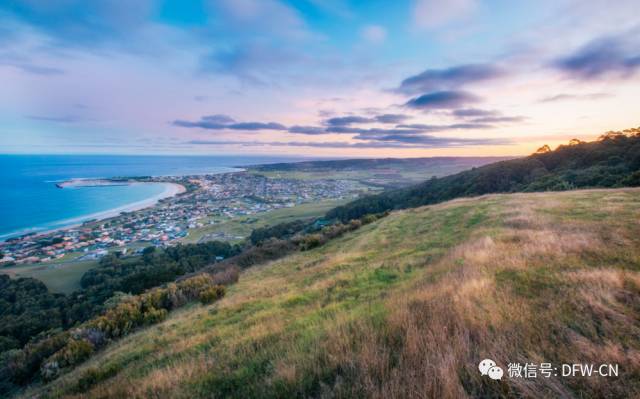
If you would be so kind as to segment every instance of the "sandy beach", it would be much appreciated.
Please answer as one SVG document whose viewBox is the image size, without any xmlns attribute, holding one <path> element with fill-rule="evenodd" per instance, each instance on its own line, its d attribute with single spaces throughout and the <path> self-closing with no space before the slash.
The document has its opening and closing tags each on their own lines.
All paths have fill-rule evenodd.
<svg viewBox="0 0 640 399">
<path fill-rule="evenodd" d="M 130 212 L 154 206 L 159 201 L 162 199 L 172 197 L 186 191 L 185 187 L 179 184 L 174 183 L 156 182 L 149 183 L 131 183 L 128 185 L 155 184 L 161 184 L 165 186 L 164 191 L 153 197 L 140 201 L 132 203 L 116 208 L 68 220 L 72 223 L 95 219 L 96 220 L 101 220 L 116 216 L 123 212 Z"/>
<path fill-rule="evenodd" d="M 98 212 L 56 222 L 56 224 L 61 224 L 62 226 L 54 228 L 35 231 L 31 230 L 36 236 L 80 226 L 85 222 L 91 220 L 99 221 L 117 216 L 123 212 L 131 212 L 155 206 L 160 200 L 172 197 L 186 191 L 185 187 L 177 183 L 161 182 L 133 182 L 128 185 L 156 184 L 160 184 L 164 186 L 164 190 L 157 195 L 144 200 L 135 202 L 115 208 L 100 212 Z M 30 231 L 24 231 L 25 234 Z"/>
</svg>

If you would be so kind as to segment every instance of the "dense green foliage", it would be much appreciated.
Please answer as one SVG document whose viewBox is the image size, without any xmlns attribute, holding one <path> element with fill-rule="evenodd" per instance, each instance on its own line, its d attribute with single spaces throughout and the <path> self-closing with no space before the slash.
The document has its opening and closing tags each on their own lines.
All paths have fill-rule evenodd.
<svg viewBox="0 0 640 399">
<path fill-rule="evenodd" d="M 289 222 L 281 223 L 274 225 L 254 229 L 250 236 L 251 243 L 255 245 L 271 238 L 284 239 L 292 237 L 295 234 L 303 230 L 309 226 L 309 220 L 300 219 Z"/>
<path fill-rule="evenodd" d="M 45 285 L 38 280 L 29 278 L 11 279 L 6 275 L 0 275 L 0 353 L 10 349 L 20 348 L 33 337 L 44 331 L 63 327 L 66 325 L 65 314 L 67 299 L 64 294 L 55 294 L 49 293 Z"/>
<path fill-rule="evenodd" d="M 6 393 L 32 380 L 37 373 L 46 381 L 56 378 L 62 372 L 84 361 L 110 341 L 127 335 L 139 327 L 156 323 L 163 320 L 169 311 L 196 299 L 204 303 L 211 303 L 223 297 L 225 293 L 224 286 L 216 284 L 215 276 L 200 273 L 200 275 L 161 287 L 155 288 L 141 295 L 123 297 L 103 314 L 79 325 L 71 330 L 52 334 L 38 341 L 29 343 L 22 350 L 11 350 L 0 354 L 0 393 Z"/>
<path fill-rule="evenodd" d="M 98 300 L 104 300 L 111 296 L 113 292 L 119 291 L 137 294 L 147 289 L 175 279 L 179 276 L 196 271 L 205 266 L 214 262 L 221 257 L 226 258 L 233 256 L 239 252 L 239 247 L 223 242 L 212 241 L 205 243 L 173 246 L 162 250 L 157 250 L 153 247 L 146 248 L 142 256 L 125 259 L 112 255 L 107 256 L 102 259 L 98 268 L 92 269 L 85 273 L 80 282 L 85 292 L 98 297 Z"/>
<path fill-rule="evenodd" d="M 197 271 L 221 258 L 226 258 L 234 255 L 240 251 L 239 247 L 222 242 L 214 241 L 200 244 L 180 245 L 157 250 L 153 247 L 146 248 L 141 257 L 121 258 L 114 255 L 108 255 L 101 260 L 99 267 L 86 272 L 81 279 L 81 285 L 83 289 L 70 296 L 70 303 L 69 316 L 74 322 L 85 320 L 103 310 L 105 302 L 117 292 L 124 292 L 132 294 L 138 294 L 148 289 L 174 280 L 180 276 Z"/>
<path fill-rule="evenodd" d="M 50 293 L 42 282 L 31 278 L 10 279 L 7 275 L 0 275 L 0 354 L 21 348 L 31 343 L 30 347 L 47 336 L 77 325 L 105 311 L 116 293 L 121 292 L 135 295 L 174 280 L 180 276 L 197 271 L 223 258 L 233 256 L 239 252 L 241 248 L 222 242 L 209 242 L 201 244 L 180 245 L 164 249 L 146 248 L 142 256 L 126 258 L 109 255 L 103 258 L 98 267 L 87 272 L 82 279 L 82 289 L 69 295 Z M 37 353 L 43 353 L 48 351 L 38 349 Z"/>
<path fill-rule="evenodd" d="M 575 140 L 552 151 L 548 151 L 548 147 L 528 157 L 499 162 L 440 178 L 433 178 L 420 184 L 408 188 L 388 191 L 377 195 L 365 197 L 334 209 L 327 213 L 327 218 L 345 221 L 359 218 L 367 214 L 438 203 L 456 198 L 475 196 L 492 193 L 526 192 L 539 191 L 558 191 L 582 188 L 608 188 L 640 185 L 640 129 L 631 129 L 624 132 L 610 132 L 593 142 L 582 142 Z"/>
</svg>

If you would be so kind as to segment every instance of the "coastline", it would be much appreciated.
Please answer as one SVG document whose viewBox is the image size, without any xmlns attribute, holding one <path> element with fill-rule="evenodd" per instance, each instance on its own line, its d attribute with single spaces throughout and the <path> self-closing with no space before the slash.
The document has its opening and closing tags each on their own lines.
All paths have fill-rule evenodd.
<svg viewBox="0 0 640 399">
<path fill-rule="evenodd" d="M 95 219 L 97 221 L 106 219 L 117 216 L 123 212 L 131 212 L 155 206 L 160 200 L 174 196 L 185 192 L 186 188 L 182 185 L 177 183 L 163 182 L 134 182 L 127 185 L 156 184 L 161 184 L 165 186 L 165 190 L 159 194 L 150 198 L 100 212 L 98 212 L 88 215 L 67 220 L 70 221 L 78 221 L 78 219 L 89 220 Z M 63 227 L 64 228 L 68 228 L 68 226 Z"/>
<path fill-rule="evenodd" d="M 53 233 L 54 232 L 81 226 L 85 221 L 99 221 L 118 216 L 123 212 L 132 212 L 155 206 L 160 200 L 172 197 L 185 192 L 186 188 L 181 184 L 169 182 L 131 182 L 127 185 L 156 184 L 160 184 L 165 186 L 164 190 L 155 196 L 118 207 L 73 218 L 56 221 L 49 223 L 57 226 L 50 228 L 46 227 L 29 229 L 9 233 L 4 236 L 0 236 L 0 243 L 14 237 L 17 237 L 31 233 L 36 236 Z"/>
</svg>

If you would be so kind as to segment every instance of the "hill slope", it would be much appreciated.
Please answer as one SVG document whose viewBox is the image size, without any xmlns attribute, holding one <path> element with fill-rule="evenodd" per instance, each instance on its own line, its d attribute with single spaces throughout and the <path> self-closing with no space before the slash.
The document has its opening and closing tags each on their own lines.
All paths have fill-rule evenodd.
<svg viewBox="0 0 640 399">
<path fill-rule="evenodd" d="M 557 191 L 581 188 L 590 188 L 640 186 L 640 128 L 616 132 L 609 132 L 593 142 L 581 142 L 573 139 L 568 145 L 559 146 L 554 152 L 545 146 L 531 156 L 494 163 L 440 178 L 435 178 L 407 188 L 387 191 L 377 195 L 362 198 L 329 211 L 327 215 L 329 219 L 337 218 L 346 221 L 356 218 L 368 213 L 377 213 L 392 209 L 401 209 L 437 203 L 461 197 L 469 197 L 493 193 L 547 191 Z"/>
<path fill-rule="evenodd" d="M 245 272 L 223 300 L 211 306 L 194 305 L 174 313 L 166 321 L 123 339 L 78 369 L 46 386 L 30 391 L 27 395 L 47 392 L 50 396 L 103 397 L 390 397 L 541 396 L 630 397 L 640 393 L 640 189 L 619 189 L 527 194 L 494 195 L 397 212 L 319 248 L 290 256 Z M 477 362 L 489 356 L 506 369 L 507 363 L 618 363 L 621 377 L 503 379 L 500 383 L 478 375 Z"/>
</svg>

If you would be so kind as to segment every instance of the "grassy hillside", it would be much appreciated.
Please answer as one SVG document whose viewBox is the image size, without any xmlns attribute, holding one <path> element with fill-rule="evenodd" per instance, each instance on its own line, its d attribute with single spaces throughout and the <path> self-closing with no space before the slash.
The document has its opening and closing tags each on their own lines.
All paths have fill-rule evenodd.
<svg viewBox="0 0 640 399">
<path fill-rule="evenodd" d="M 552 151 L 548 146 L 544 146 L 531 156 L 494 163 L 440 178 L 433 178 L 422 183 L 402 189 L 389 190 L 377 195 L 362 198 L 329 211 L 327 215 L 329 219 L 337 218 L 346 221 L 370 213 L 377 213 L 392 209 L 401 209 L 433 204 L 461 197 L 469 197 L 493 193 L 549 191 L 558 191 L 582 188 L 604 188 L 640 186 L 640 127 L 619 132 L 608 132 L 595 141 L 589 142 L 571 140 L 568 145 L 562 145 Z"/>
<path fill-rule="evenodd" d="M 170 397 L 174 398 L 225 397 L 427 397 L 504 396 L 631 397 L 640 395 L 640 189 L 618 189 L 550 193 L 493 195 L 396 212 L 324 246 L 248 270 L 221 301 L 211 306 L 193 305 L 172 314 L 165 322 L 125 338 L 71 373 L 44 387 L 32 387 L 26 396 L 44 393 L 52 397 Z M 617 363 L 620 367 L 620 377 L 508 379 L 497 382 L 478 375 L 477 362 L 489 356 L 506 370 L 507 363 Z"/>
</svg>

